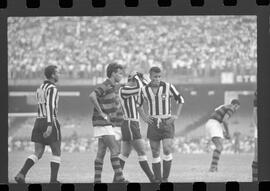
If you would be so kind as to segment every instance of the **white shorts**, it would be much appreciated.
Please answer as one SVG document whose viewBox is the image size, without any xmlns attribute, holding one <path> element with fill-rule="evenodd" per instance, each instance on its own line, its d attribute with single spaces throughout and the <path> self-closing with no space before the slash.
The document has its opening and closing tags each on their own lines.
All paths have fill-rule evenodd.
<svg viewBox="0 0 270 191">
<path fill-rule="evenodd" d="M 122 139 L 122 136 L 121 127 L 113 127 L 113 128 L 115 135 L 115 139 L 118 141 Z"/>
<path fill-rule="evenodd" d="M 257 130 L 258 132 L 257 127 L 258 126 L 254 127 L 254 138 L 257 138 L 258 136 Z"/>
<path fill-rule="evenodd" d="M 217 137 L 224 138 L 223 131 L 223 125 L 219 122 L 218 121 L 213 119 L 209 119 L 206 124 L 205 126 L 206 130 L 207 136 L 213 138 L 213 137 Z"/>
<path fill-rule="evenodd" d="M 105 135 L 114 135 L 116 140 L 121 140 L 122 136 L 121 129 L 120 127 L 113 127 L 110 125 L 106 126 L 95 126 L 94 129 L 94 137 L 97 138 L 101 137 Z"/>
</svg>

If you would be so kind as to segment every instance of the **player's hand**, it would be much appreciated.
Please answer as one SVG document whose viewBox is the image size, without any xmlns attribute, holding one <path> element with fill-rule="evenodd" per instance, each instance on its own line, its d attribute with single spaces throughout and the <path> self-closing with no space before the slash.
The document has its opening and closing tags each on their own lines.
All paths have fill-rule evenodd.
<svg viewBox="0 0 270 191">
<path fill-rule="evenodd" d="M 147 123 L 152 125 L 154 122 L 152 118 L 153 117 L 151 117 L 147 115 L 143 115 L 142 117 L 143 121 L 145 121 Z"/>
<path fill-rule="evenodd" d="M 179 116 L 173 115 L 167 120 L 166 121 L 167 124 L 172 124 L 178 117 Z"/>
<path fill-rule="evenodd" d="M 231 138 L 230 134 L 229 133 L 225 133 L 224 135 L 225 139 L 226 139 L 230 140 Z"/>
<path fill-rule="evenodd" d="M 43 137 L 46 138 L 50 136 L 52 132 L 52 126 L 48 126 L 46 131 L 43 133 Z"/>
<path fill-rule="evenodd" d="M 109 116 L 102 112 L 100 115 L 107 121 L 111 120 L 110 119 Z"/>
</svg>

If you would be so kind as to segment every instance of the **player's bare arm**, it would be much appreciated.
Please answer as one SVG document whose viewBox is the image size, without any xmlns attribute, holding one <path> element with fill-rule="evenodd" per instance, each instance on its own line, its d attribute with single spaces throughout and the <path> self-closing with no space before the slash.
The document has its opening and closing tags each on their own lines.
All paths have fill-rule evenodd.
<svg viewBox="0 0 270 191">
<path fill-rule="evenodd" d="M 152 124 L 153 122 L 153 118 L 152 120 L 151 116 L 147 115 L 144 111 L 142 107 L 138 107 L 138 111 L 144 122 L 149 123 L 147 124 Z"/>
<path fill-rule="evenodd" d="M 178 118 L 180 115 L 182 110 L 183 104 L 184 103 L 180 103 L 179 105 L 178 103 L 178 106 L 176 114 L 174 114 L 171 116 L 169 120 L 167 120 L 167 123 L 173 123 L 177 118 L 178 120 Z"/>
<path fill-rule="evenodd" d="M 94 91 L 89 95 L 90 99 L 94 105 L 94 106 L 100 114 L 104 119 L 109 120 L 109 117 L 102 111 L 100 106 L 97 100 L 97 96 L 95 92 Z"/>
<path fill-rule="evenodd" d="M 223 124 L 225 132 L 225 137 L 226 139 L 230 139 L 230 135 L 228 125 L 228 120 L 230 116 L 227 114 L 226 113 L 223 120 Z"/>
</svg>

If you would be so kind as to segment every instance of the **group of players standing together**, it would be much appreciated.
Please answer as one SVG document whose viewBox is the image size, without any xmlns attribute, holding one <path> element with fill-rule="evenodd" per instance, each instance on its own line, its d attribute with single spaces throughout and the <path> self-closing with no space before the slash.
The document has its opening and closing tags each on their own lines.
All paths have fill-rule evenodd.
<svg viewBox="0 0 270 191">
<path fill-rule="evenodd" d="M 96 86 L 95 90 L 90 95 L 90 99 L 94 106 L 94 109 L 92 118 L 94 137 L 98 139 L 98 145 L 97 154 L 94 163 L 95 172 L 94 177 L 94 183 L 100 183 L 103 166 L 103 163 L 107 148 L 109 148 L 111 164 L 114 171 L 113 183 L 122 183 L 129 182 L 124 178 L 123 171 L 125 163 L 133 148 L 137 152 L 139 165 L 148 178 L 150 182 L 168 182 L 170 172 L 173 158 L 172 153 L 172 147 L 175 130 L 174 122 L 180 115 L 184 101 L 183 97 L 172 84 L 161 80 L 162 70 L 158 67 L 152 67 L 149 71 L 150 81 L 147 81 L 142 74 L 134 71 L 129 74 L 127 83 L 120 85 L 120 82 L 123 77 L 124 71 L 123 67 L 116 63 L 108 64 L 106 71 L 107 79 L 102 83 Z M 46 145 L 50 146 L 52 151 L 50 183 L 60 183 L 57 179 L 58 172 L 61 161 L 61 132 L 59 123 L 57 119 L 58 103 L 59 98 L 57 89 L 55 84 L 58 82 L 59 74 L 58 68 L 54 64 L 46 67 L 44 72 L 46 79 L 36 91 L 36 96 L 38 104 L 38 115 L 32 132 L 31 141 L 35 142 L 35 152 L 27 158 L 22 168 L 15 177 L 15 181 L 19 183 L 25 183 L 25 177 L 30 168 L 42 157 Z M 233 99 L 230 104 L 222 105 L 215 110 L 205 125 L 216 147 L 214 151 L 209 172 L 217 171 L 218 162 L 222 149 L 222 142 L 223 138 L 230 138 L 228 127 L 228 120 L 236 111 L 240 106 L 239 100 Z M 140 130 L 139 116 L 148 124 L 147 133 L 152 153 L 152 171 L 149 165 L 145 151 L 145 142 L 141 135 Z M 172 113 L 172 97 L 177 102 L 177 108 L 175 114 Z M 255 158 L 253 164 L 254 176 L 256 175 L 257 161 Z M 161 143 L 163 147 L 163 165 L 160 158 Z M 145 101 L 149 112 L 145 112 L 144 105 Z"/>
</svg>

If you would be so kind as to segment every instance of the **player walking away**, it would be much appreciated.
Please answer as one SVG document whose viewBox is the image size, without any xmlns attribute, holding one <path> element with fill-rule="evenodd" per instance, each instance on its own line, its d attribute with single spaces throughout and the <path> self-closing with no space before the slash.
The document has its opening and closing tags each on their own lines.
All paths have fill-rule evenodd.
<svg viewBox="0 0 270 191">
<path fill-rule="evenodd" d="M 159 182 L 167 182 L 170 172 L 172 160 L 172 140 L 173 140 L 175 131 L 174 122 L 180 114 L 184 100 L 180 94 L 172 84 L 162 81 L 161 80 L 161 75 L 162 73 L 160 67 L 152 67 L 149 72 L 151 82 L 142 88 L 139 94 L 138 101 L 139 112 L 143 120 L 148 124 L 147 137 L 150 141 L 151 150 L 152 150 L 153 161 L 152 166 L 155 177 Z M 178 105 L 177 114 L 172 116 L 171 107 L 171 99 L 173 96 Z M 163 147 L 163 175 L 161 178 L 160 140 L 162 141 Z M 148 103 L 148 114 L 145 113 L 143 109 L 143 100 L 146 99 Z"/>
<path fill-rule="evenodd" d="M 34 154 L 30 155 L 25 162 L 22 168 L 19 172 L 15 177 L 15 181 L 19 183 L 25 183 L 25 177 L 30 168 L 41 158 L 44 152 L 46 144 L 50 146 L 52 152 L 52 156 L 50 165 L 51 169 L 50 183 L 60 183 L 57 179 L 58 172 L 61 160 L 60 156 L 61 154 L 61 136 L 60 125 L 57 119 L 58 103 L 59 98 L 57 89 L 55 84 L 58 82 L 59 74 L 57 66 L 51 65 L 46 67 L 44 72 L 46 79 L 36 91 L 36 96 L 38 104 L 38 115 L 35 121 L 34 127 L 32 131 L 31 141 L 35 142 L 35 149 Z"/>
<path fill-rule="evenodd" d="M 124 112 L 124 122 L 121 127 L 122 135 L 122 140 L 121 153 L 119 156 L 122 169 L 124 168 L 125 162 L 129 156 L 133 147 L 137 153 L 140 166 L 147 176 L 151 183 L 156 181 L 147 161 L 147 157 L 145 151 L 145 146 L 144 148 L 145 143 L 141 136 L 139 122 L 139 114 L 136 105 L 137 100 L 139 91 L 142 86 L 146 84 L 142 74 L 135 72 L 133 72 L 129 75 L 127 84 L 120 88 L 119 93 L 120 102 Z"/>
<path fill-rule="evenodd" d="M 258 164 L 257 160 L 258 162 L 257 151 L 257 90 L 254 95 L 253 111 L 253 115 L 254 131 L 254 141 L 255 145 L 254 152 L 254 159 L 252 163 L 252 181 L 258 181 Z"/>
<path fill-rule="evenodd" d="M 109 64 L 106 71 L 108 79 L 105 80 L 102 84 L 98 85 L 95 89 L 90 95 L 90 99 L 94 105 L 94 109 L 92 119 L 94 131 L 94 137 L 98 138 L 98 149 L 96 158 L 94 164 L 95 169 L 95 173 L 94 182 L 99 184 L 101 181 L 101 175 L 103 166 L 103 162 L 107 146 L 109 149 L 111 154 L 110 159 L 111 157 L 111 163 L 114 171 L 116 175 L 116 179 L 115 182 L 127 182 L 123 176 L 122 170 L 118 156 L 119 150 L 115 136 L 115 132 L 113 128 L 113 124 L 111 121 L 111 116 L 117 111 L 115 87 L 117 85 L 115 84 L 120 82 L 122 78 L 123 70 L 122 66 L 116 63 L 111 63 L 113 64 Z"/>
<path fill-rule="evenodd" d="M 223 138 L 230 139 L 230 135 L 228 127 L 228 119 L 238 110 L 240 106 L 240 102 L 236 99 L 233 99 L 230 104 L 224 105 L 222 105 L 215 109 L 206 123 L 205 128 L 206 126 L 206 130 L 215 146 L 216 147 L 213 153 L 211 165 L 209 171 L 212 172 L 216 172 L 218 169 L 218 163 L 221 153 L 223 149 Z"/>
</svg>

